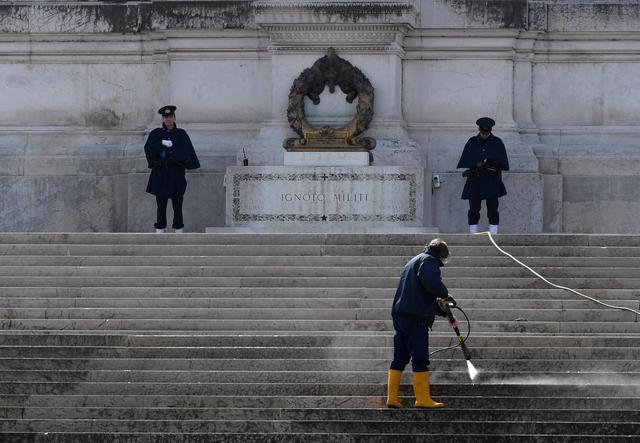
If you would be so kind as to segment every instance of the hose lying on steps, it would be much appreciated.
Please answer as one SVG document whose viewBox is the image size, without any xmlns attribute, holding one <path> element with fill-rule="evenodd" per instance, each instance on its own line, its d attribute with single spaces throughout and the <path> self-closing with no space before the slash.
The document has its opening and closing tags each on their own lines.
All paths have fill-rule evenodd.
<svg viewBox="0 0 640 443">
<path fill-rule="evenodd" d="M 528 266 L 498 246 L 491 233 L 487 231 L 478 233 L 479 234 L 487 234 L 494 247 L 500 252 L 531 272 L 537 277 L 553 287 L 569 291 L 579 296 L 609 308 L 628 311 L 640 316 L 640 312 L 631 308 L 621 306 L 617 306 L 606 303 L 567 287 L 555 284 L 551 282 Z"/>
</svg>

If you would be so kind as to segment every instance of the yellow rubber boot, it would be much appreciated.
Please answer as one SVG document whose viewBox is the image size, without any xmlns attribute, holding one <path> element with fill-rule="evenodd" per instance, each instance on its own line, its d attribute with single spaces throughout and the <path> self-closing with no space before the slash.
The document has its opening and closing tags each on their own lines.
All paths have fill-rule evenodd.
<svg viewBox="0 0 640 443">
<path fill-rule="evenodd" d="M 388 381 L 387 400 L 386 405 L 390 408 L 404 408 L 398 397 L 402 371 L 390 369 L 388 372 Z"/>
<path fill-rule="evenodd" d="M 430 396 L 429 373 L 428 371 L 424 372 L 413 372 L 413 387 L 416 400 L 414 406 L 422 408 L 434 408 L 445 407 L 444 403 L 434 401 Z"/>
</svg>

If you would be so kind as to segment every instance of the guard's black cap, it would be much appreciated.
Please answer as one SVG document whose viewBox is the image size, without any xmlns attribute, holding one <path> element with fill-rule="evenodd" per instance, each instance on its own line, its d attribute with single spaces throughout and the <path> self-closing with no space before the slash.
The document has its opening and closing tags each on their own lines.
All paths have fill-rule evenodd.
<svg viewBox="0 0 640 443">
<path fill-rule="evenodd" d="M 163 117 L 166 116 L 174 115 L 177 108 L 176 106 L 171 105 L 167 105 L 162 107 L 158 110 L 158 113 L 162 115 Z"/>
<path fill-rule="evenodd" d="M 481 131 L 486 132 L 491 132 L 492 128 L 495 124 L 494 120 L 488 117 L 482 117 L 477 120 L 476 123 Z"/>
</svg>

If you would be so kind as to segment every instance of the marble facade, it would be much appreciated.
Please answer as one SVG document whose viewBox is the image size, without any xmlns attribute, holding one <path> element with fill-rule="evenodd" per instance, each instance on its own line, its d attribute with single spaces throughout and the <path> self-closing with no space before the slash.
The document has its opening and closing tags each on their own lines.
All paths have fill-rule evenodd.
<svg viewBox="0 0 640 443">
<path fill-rule="evenodd" d="M 243 147 L 252 167 L 281 167 L 284 163 L 283 139 L 293 135 L 286 121 L 287 94 L 294 78 L 331 46 L 366 74 L 376 89 L 374 121 L 365 135 L 377 138 L 372 167 L 418 167 L 424 175 L 420 224 L 446 231 L 464 232 L 466 207 L 459 197 L 463 180 L 454 168 L 466 139 L 475 133 L 474 119 L 485 114 L 498 120 L 495 133 L 505 141 L 513 169 L 504 176 L 510 194 L 501 201 L 503 232 L 583 232 L 640 233 L 640 177 L 640 88 L 636 85 L 640 66 L 640 3 L 632 1 L 508 0 L 286 1 L 147 1 L 116 3 L 97 1 L 1 2 L 0 15 L 0 231 L 152 231 L 154 199 L 143 191 L 148 174 L 142 148 L 147 133 L 161 123 L 155 109 L 168 102 L 178 106 L 178 124 L 190 133 L 203 167 L 190 175 L 184 209 L 188 231 L 228 224 L 228 203 L 223 185 L 226 168 L 241 165 Z M 354 108 L 325 91 L 318 107 L 306 104 L 312 122 L 348 121 Z M 432 175 L 442 178 L 442 187 L 431 190 Z"/>
</svg>

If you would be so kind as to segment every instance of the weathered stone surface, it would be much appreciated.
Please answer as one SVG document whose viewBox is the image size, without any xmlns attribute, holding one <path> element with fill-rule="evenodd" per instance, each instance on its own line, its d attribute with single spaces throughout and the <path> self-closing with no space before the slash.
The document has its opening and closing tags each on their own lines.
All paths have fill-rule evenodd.
<svg viewBox="0 0 640 443">
<path fill-rule="evenodd" d="M 0 177 L 0 192 L 3 196 L 0 202 L 0 213 L 2 217 L 3 230 L 14 231 L 37 230 L 48 232 L 61 231 L 111 231 L 113 224 L 113 213 L 112 208 L 115 198 L 112 187 L 113 182 L 112 177 L 67 175 L 55 176 L 41 175 L 37 176 Z"/>
<path fill-rule="evenodd" d="M 526 28 L 528 11 L 527 6 L 527 0 L 420 0 L 422 16 L 421 25 L 428 28 L 458 27 L 475 28 L 510 28 L 521 29 Z"/>
<path fill-rule="evenodd" d="M 582 32 L 586 31 L 609 32 L 621 32 L 637 31 L 640 24 L 640 5 L 635 1 L 616 0 L 611 2 L 593 1 L 588 1 L 556 3 L 548 2 L 547 9 L 547 25 L 545 30 L 549 32 Z"/>
<path fill-rule="evenodd" d="M 151 11 L 151 28 L 155 30 L 170 29 L 241 29 L 247 27 L 253 27 L 253 16 L 252 1 L 234 1 L 153 1 Z"/>
<path fill-rule="evenodd" d="M 176 29 L 241 29 L 247 27 L 254 27 L 252 2 L 244 0 L 226 1 L 161 1 L 155 0 L 148 2 L 128 2 L 123 4 L 95 1 L 73 2 L 64 1 L 52 2 L 37 2 L 14 5 L 0 5 L 0 30 L 7 32 L 57 33 L 147 32 L 153 30 Z"/>
</svg>

